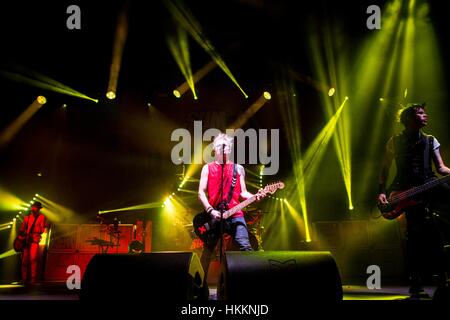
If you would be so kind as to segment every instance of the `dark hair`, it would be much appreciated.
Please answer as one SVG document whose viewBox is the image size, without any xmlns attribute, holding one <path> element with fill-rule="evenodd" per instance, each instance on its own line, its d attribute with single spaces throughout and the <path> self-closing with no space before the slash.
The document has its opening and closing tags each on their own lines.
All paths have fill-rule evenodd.
<svg viewBox="0 0 450 320">
<path fill-rule="evenodd" d="M 411 103 L 407 105 L 403 108 L 399 110 L 398 117 L 398 121 L 402 123 L 402 124 L 406 126 L 410 120 L 414 117 L 418 109 L 424 109 L 426 108 L 426 104 L 425 102 L 423 103 Z"/>
<path fill-rule="evenodd" d="M 35 206 L 39 208 L 43 208 L 42 203 L 38 201 L 34 201 L 32 205 L 33 206 Z"/>
</svg>

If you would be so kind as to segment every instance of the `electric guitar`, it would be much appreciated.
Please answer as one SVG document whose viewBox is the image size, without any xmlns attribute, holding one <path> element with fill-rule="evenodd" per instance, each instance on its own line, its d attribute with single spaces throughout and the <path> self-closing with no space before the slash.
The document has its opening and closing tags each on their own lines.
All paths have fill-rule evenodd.
<svg viewBox="0 0 450 320">
<path fill-rule="evenodd" d="M 447 175 L 440 178 L 429 181 L 419 186 L 414 187 L 404 191 L 394 191 L 389 195 L 388 204 L 379 203 L 378 207 L 384 218 L 391 220 L 395 219 L 403 214 L 405 208 L 418 204 L 417 200 L 412 199 L 412 197 L 432 188 L 450 181 L 450 175 Z"/>
<path fill-rule="evenodd" d="M 216 219 L 212 218 L 210 214 L 204 211 L 195 216 L 193 220 L 194 231 L 197 236 L 205 243 L 207 243 L 212 232 L 215 232 L 215 229 L 220 225 L 220 219 Z M 257 198 L 258 193 L 223 213 L 224 224 L 230 225 L 229 224 L 232 216 L 237 212 L 254 202 Z M 275 193 L 276 190 L 284 188 L 284 182 L 277 182 L 265 186 L 261 193 L 264 194 L 270 193 L 271 194 Z"/>
</svg>

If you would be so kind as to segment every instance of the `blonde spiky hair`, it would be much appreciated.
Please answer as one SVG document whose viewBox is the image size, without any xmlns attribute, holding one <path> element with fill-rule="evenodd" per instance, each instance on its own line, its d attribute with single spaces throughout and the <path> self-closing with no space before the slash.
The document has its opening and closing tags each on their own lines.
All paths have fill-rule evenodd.
<svg viewBox="0 0 450 320">
<path fill-rule="evenodd" d="M 213 141 L 214 148 L 215 147 L 217 147 L 221 141 L 226 144 L 230 146 L 230 148 L 233 144 L 233 137 L 230 136 L 224 133 L 219 133 L 215 138 Z"/>
</svg>

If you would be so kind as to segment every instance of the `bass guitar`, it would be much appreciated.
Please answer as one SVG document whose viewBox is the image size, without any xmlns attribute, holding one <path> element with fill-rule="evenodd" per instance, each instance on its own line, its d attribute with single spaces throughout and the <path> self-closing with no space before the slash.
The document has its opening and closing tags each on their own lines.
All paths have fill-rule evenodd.
<svg viewBox="0 0 450 320">
<path fill-rule="evenodd" d="M 405 209 L 411 206 L 418 204 L 418 201 L 413 199 L 413 197 L 430 189 L 442 184 L 446 183 L 450 181 L 450 175 L 447 175 L 440 178 L 431 180 L 419 186 L 414 187 L 404 191 L 393 191 L 389 196 L 388 203 L 385 204 L 381 203 L 378 204 L 378 207 L 384 218 L 391 220 L 395 219 L 403 214 Z"/>
<path fill-rule="evenodd" d="M 204 211 L 199 213 L 194 217 L 193 222 L 194 232 L 204 243 L 208 242 L 209 235 L 218 227 L 220 223 L 220 219 L 216 219 L 212 218 L 210 214 Z M 229 224 L 232 216 L 237 212 L 254 202 L 257 198 L 258 193 L 223 213 L 223 217 L 225 226 Z M 269 193 L 272 194 L 276 192 L 276 190 L 284 188 L 284 182 L 277 182 L 265 186 L 261 193 L 261 194 L 265 194 Z"/>
</svg>

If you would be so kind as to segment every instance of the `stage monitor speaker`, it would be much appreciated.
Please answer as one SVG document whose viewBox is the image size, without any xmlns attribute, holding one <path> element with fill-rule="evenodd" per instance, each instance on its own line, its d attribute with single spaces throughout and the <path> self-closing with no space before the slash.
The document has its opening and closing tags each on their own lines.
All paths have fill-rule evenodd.
<svg viewBox="0 0 450 320">
<path fill-rule="evenodd" d="M 179 301 L 208 299 L 203 285 L 204 273 L 198 255 L 192 252 L 156 252 L 154 253 L 130 254 L 97 254 L 92 258 L 87 266 L 81 283 L 80 300 L 94 301 L 103 300 L 113 301 L 136 300 L 144 300 L 151 304 L 157 301 Z"/>
<path fill-rule="evenodd" d="M 298 304 L 302 301 L 335 302 L 342 300 L 343 294 L 341 280 L 337 265 L 330 252 L 326 251 L 262 251 L 244 252 L 230 251 L 225 253 L 222 263 L 217 295 L 219 300 L 264 302 L 277 301 L 294 301 Z"/>
</svg>

